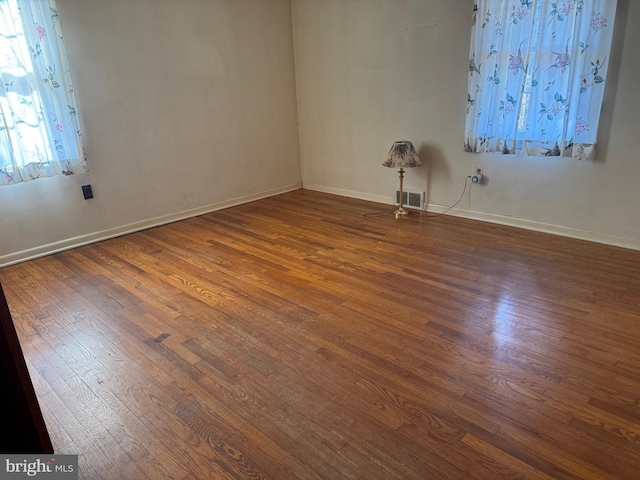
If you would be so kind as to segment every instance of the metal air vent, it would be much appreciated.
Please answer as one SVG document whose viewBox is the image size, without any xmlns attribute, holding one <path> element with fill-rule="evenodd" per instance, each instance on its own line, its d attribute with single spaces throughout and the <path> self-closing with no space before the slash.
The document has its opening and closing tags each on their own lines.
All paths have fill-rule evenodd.
<svg viewBox="0 0 640 480">
<path fill-rule="evenodd" d="M 416 191 L 410 190 L 403 190 L 403 207 L 422 210 L 424 205 L 425 197 L 425 192 Z M 396 190 L 394 198 L 394 205 L 399 205 L 399 190 Z"/>
</svg>

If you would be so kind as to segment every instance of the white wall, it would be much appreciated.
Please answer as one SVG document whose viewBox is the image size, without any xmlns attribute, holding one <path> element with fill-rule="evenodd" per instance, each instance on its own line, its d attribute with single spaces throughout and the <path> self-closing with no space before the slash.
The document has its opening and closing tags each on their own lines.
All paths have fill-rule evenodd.
<svg viewBox="0 0 640 480">
<path fill-rule="evenodd" d="M 57 0 L 84 128 L 83 135 L 91 172 L 87 174 L 40 180 L 0 188 L 0 264 L 148 225 L 211 209 L 301 186 L 298 138 L 291 10 L 290 0 Z M 83 201 L 81 184 L 92 183 L 95 199 Z"/>
<path fill-rule="evenodd" d="M 397 172 L 380 166 L 394 140 L 411 139 L 421 155 L 423 167 L 408 170 L 404 187 L 426 191 L 429 206 L 436 211 L 454 203 L 460 197 L 466 176 L 472 173 L 475 166 L 483 166 L 488 184 L 474 187 L 454 212 L 461 215 L 507 223 L 636 248 L 640 248 L 640 187 L 640 160 L 633 146 L 640 137 L 640 96 L 637 92 L 640 63 L 637 47 L 640 43 L 640 1 L 620 0 L 599 139 L 598 159 L 591 164 L 563 158 L 533 158 L 470 154 L 462 151 L 466 102 L 468 57 L 472 0 L 293 0 L 296 66 L 303 183 L 305 187 L 389 202 L 398 184 Z"/>
<path fill-rule="evenodd" d="M 640 162 L 632 147 L 639 135 L 640 96 L 636 92 L 640 58 L 635 50 L 640 41 L 640 1 L 620 0 L 601 128 L 599 158 L 592 164 L 557 158 L 526 158 L 467 154 L 461 151 L 465 110 L 471 0 L 134 0 L 57 0 L 74 76 L 91 173 L 62 178 L 46 179 L 0 188 L 0 265 L 74 245 L 295 188 L 303 180 L 306 187 L 388 202 L 399 181 L 395 171 L 380 166 L 394 139 L 412 139 L 423 159 L 423 167 L 407 171 L 406 187 L 427 191 L 429 205 L 435 210 L 455 202 L 475 165 L 484 167 L 488 185 L 475 186 L 453 213 L 640 248 L 640 225 L 636 213 L 640 208 Z M 79 186 L 92 183 L 96 198 L 84 202 Z M 300 123 L 300 153 L 298 149 L 298 115 Z M 295 71 L 293 48 L 295 31 Z"/>
</svg>

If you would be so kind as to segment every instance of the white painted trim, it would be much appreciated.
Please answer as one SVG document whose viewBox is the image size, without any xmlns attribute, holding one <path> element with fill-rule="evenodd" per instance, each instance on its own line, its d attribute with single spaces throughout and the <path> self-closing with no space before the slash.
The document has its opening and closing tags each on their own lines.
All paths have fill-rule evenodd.
<svg viewBox="0 0 640 480">
<path fill-rule="evenodd" d="M 515 227 L 572 238 L 636 250 L 640 250 L 640 239 L 633 238 L 608 234 L 539 222 L 518 218 L 473 211 L 453 208 L 446 213 L 448 215 Z M 447 207 L 438 205 L 428 204 L 427 211 L 438 213 L 445 211 Z"/>
<path fill-rule="evenodd" d="M 533 221 L 524 219 L 454 208 L 445 213 L 448 215 L 514 227 L 588 241 L 635 250 L 640 250 L 640 239 L 602 233 Z M 381 203 L 390 205 L 392 199 L 380 196 L 304 183 L 303 188 Z M 429 203 L 425 209 L 430 212 L 443 213 L 448 207 Z"/>
<path fill-rule="evenodd" d="M 393 206 L 393 195 L 389 195 L 389 197 L 363 193 L 359 192 L 314 184 L 306 183 L 303 182 L 303 188 L 305 189 L 323 192 L 347 197 L 360 199 Z"/>
<path fill-rule="evenodd" d="M 302 187 L 301 181 L 286 186 L 212 204 L 184 211 L 140 221 L 117 227 L 67 239 L 41 246 L 6 255 L 0 257 L 0 268 L 14 264 L 97 242 L 158 226 L 190 218 L 247 203 L 296 190 Z"/>
</svg>

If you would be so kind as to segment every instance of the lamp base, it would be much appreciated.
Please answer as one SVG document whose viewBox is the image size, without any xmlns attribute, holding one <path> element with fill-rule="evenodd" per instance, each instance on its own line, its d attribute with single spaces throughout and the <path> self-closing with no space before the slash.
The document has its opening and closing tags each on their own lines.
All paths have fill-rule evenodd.
<svg viewBox="0 0 640 480">
<path fill-rule="evenodd" d="M 403 207 L 403 187 L 404 169 L 400 167 L 399 172 L 400 187 L 399 192 L 399 208 L 393 212 L 397 220 L 401 215 L 408 215 L 408 212 Z"/>
<path fill-rule="evenodd" d="M 395 215 L 396 219 L 400 217 L 398 216 L 405 215 L 409 215 L 407 214 L 410 213 L 401 206 L 392 213 Z"/>
</svg>

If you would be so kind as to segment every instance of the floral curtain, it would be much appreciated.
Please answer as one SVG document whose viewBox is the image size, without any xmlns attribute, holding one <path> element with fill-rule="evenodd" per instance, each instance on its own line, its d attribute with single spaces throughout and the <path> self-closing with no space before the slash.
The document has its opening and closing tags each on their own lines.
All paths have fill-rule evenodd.
<svg viewBox="0 0 640 480">
<path fill-rule="evenodd" d="M 605 85 L 617 0 L 477 0 L 474 9 L 470 55 L 465 150 L 472 152 L 491 152 L 537 156 L 565 156 L 581 159 L 593 159 L 599 118 Z"/>
<path fill-rule="evenodd" d="M 87 171 L 75 99 L 58 16 L 54 0 L 0 0 L 0 186 L 55 175 L 67 175 Z"/>
</svg>

